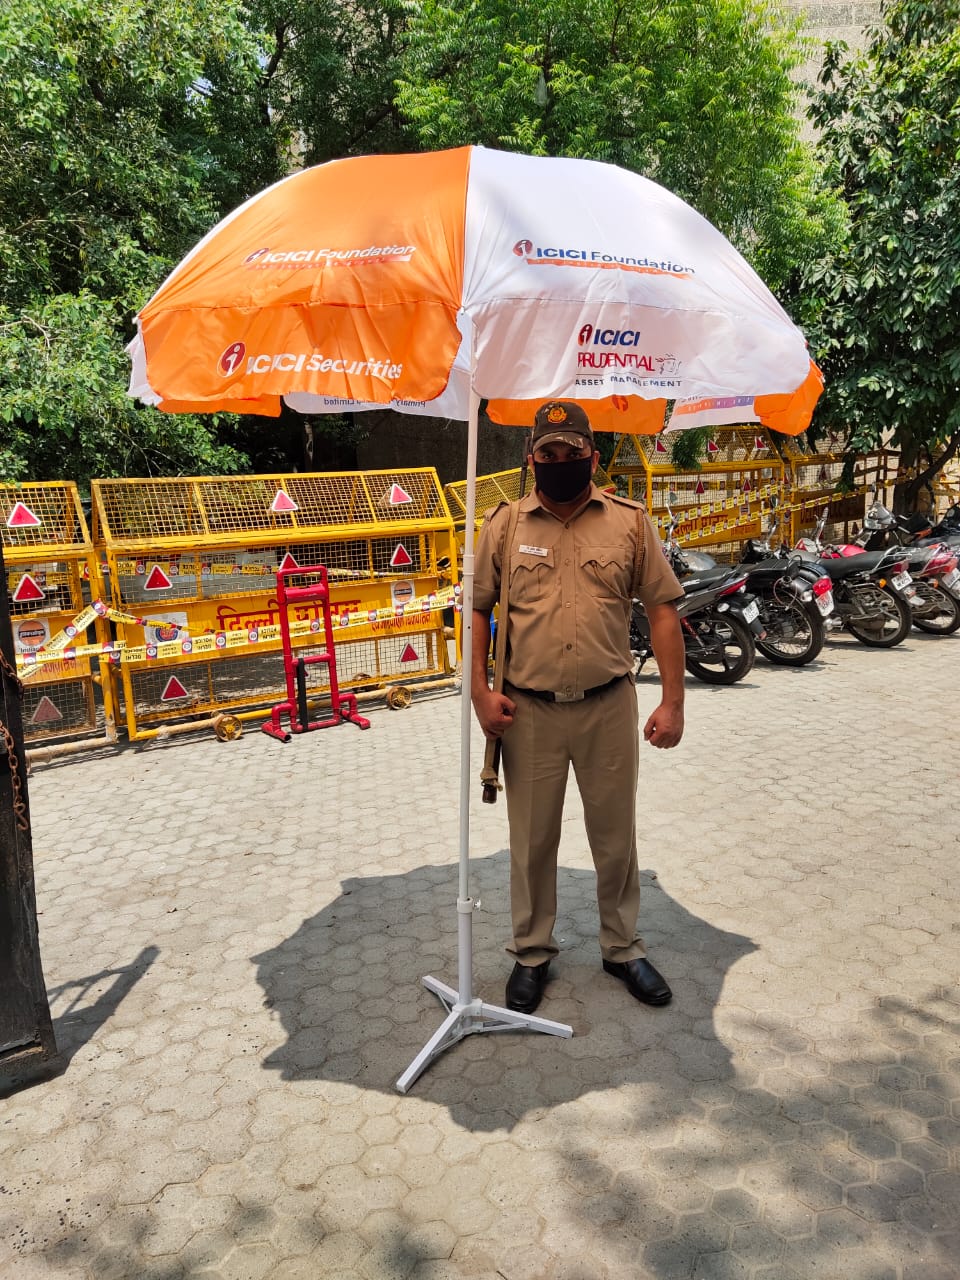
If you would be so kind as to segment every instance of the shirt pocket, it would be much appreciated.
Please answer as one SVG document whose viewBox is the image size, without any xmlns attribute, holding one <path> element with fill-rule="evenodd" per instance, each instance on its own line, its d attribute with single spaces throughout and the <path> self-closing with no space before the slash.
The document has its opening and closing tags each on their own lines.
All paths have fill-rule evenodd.
<svg viewBox="0 0 960 1280">
<path fill-rule="evenodd" d="M 585 545 L 580 548 L 578 561 L 581 581 L 587 592 L 596 598 L 624 600 L 628 598 L 631 586 L 633 565 L 627 548 L 619 545 Z"/>
<path fill-rule="evenodd" d="M 509 592 L 510 601 L 520 603 L 536 601 L 542 598 L 555 588 L 556 584 L 554 577 L 554 553 L 552 548 L 546 548 L 546 555 L 540 555 L 515 551 L 511 554 Z"/>
</svg>

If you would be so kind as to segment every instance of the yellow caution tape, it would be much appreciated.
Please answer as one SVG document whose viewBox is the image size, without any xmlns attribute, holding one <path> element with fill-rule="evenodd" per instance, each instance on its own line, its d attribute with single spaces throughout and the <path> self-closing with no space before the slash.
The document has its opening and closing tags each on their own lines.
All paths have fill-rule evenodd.
<svg viewBox="0 0 960 1280">
<path fill-rule="evenodd" d="M 42 648 L 28 655 L 16 656 L 21 678 L 28 678 L 46 663 L 74 660 L 95 655 L 126 663 L 134 663 L 187 655 L 224 651 L 279 640 L 282 628 L 277 624 L 227 632 L 221 631 L 195 636 L 185 635 L 180 639 L 151 645 L 131 646 L 122 641 L 77 646 L 70 643 L 98 617 L 130 625 L 169 625 L 186 632 L 186 626 L 153 617 L 143 619 L 111 608 L 98 600 L 79 614 Z M 431 613 L 451 607 L 459 607 L 461 588 L 456 586 L 400 605 L 341 613 L 332 620 L 333 632 L 352 627 L 367 627 L 380 632 L 409 631 L 428 622 Z M 323 629 L 320 619 L 290 622 L 289 628 L 291 636 L 320 635 Z"/>
</svg>

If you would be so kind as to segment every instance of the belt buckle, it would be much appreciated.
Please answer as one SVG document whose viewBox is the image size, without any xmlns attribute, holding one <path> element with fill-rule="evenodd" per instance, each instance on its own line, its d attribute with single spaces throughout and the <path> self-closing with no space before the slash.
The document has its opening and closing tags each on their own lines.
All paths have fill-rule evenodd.
<svg viewBox="0 0 960 1280">
<path fill-rule="evenodd" d="M 570 703 L 580 701 L 584 699 L 584 694 L 581 690 L 580 692 L 571 693 L 555 692 L 554 698 L 557 703 Z"/>
</svg>

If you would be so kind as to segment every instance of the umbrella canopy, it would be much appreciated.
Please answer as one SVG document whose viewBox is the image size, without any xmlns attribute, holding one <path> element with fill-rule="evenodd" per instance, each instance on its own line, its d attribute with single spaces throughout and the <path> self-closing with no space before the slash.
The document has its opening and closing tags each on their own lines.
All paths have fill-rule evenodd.
<svg viewBox="0 0 960 1280">
<path fill-rule="evenodd" d="M 225 411 L 277 415 L 283 402 L 308 413 L 391 407 L 404 412 L 468 418 L 470 393 L 487 399 L 492 420 L 527 426 L 538 404 L 551 397 L 582 401 L 599 429 L 651 433 L 663 428 L 668 401 L 676 403 L 670 426 L 755 420 L 792 435 L 806 428 L 823 384 L 801 334 L 747 262 L 711 224 L 667 190 L 633 172 L 589 160 L 536 157 L 466 146 L 445 152 L 348 158 L 301 171 L 252 198 L 215 227 L 177 267 L 138 315 L 138 333 L 131 345 L 131 394 L 168 411 Z"/>
</svg>

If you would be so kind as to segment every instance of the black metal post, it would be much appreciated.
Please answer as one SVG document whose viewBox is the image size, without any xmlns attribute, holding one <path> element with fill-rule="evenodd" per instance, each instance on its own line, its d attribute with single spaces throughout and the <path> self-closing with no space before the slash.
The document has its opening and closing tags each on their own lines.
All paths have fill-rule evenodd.
<svg viewBox="0 0 960 1280">
<path fill-rule="evenodd" d="M 37 1077 L 49 1075 L 63 1066 L 56 1046 L 40 956 L 33 869 L 32 842 L 21 707 L 21 688 L 17 678 L 6 573 L 0 544 L 0 1091 Z"/>
</svg>

